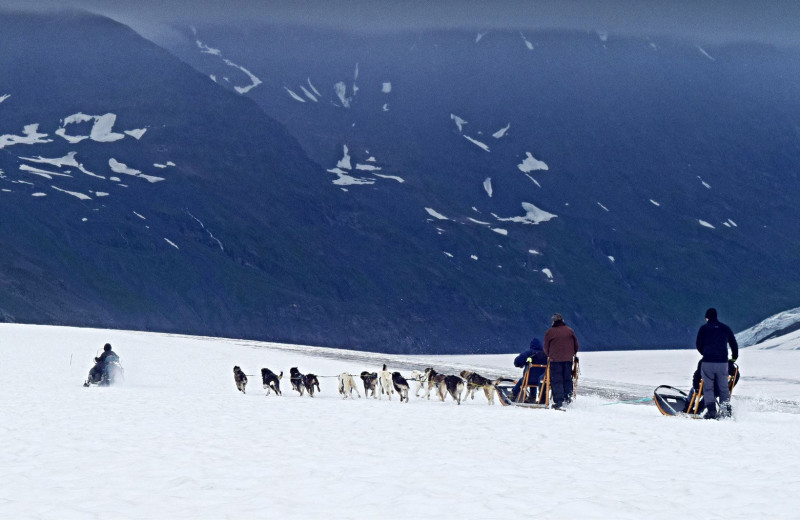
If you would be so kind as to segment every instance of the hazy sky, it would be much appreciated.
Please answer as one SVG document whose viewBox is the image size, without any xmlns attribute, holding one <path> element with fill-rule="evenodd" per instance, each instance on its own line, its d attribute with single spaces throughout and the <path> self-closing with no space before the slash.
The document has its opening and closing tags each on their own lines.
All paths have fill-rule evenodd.
<svg viewBox="0 0 800 520">
<path fill-rule="evenodd" d="M 0 6 L 20 8 L 73 6 L 108 15 L 145 34 L 159 31 L 158 26 L 171 22 L 188 23 L 239 21 L 288 22 L 367 31 L 387 31 L 424 28 L 465 28 L 474 30 L 560 28 L 649 36 L 665 35 L 711 42 L 747 40 L 794 45 L 800 44 L 800 0 L 712 0 L 364 0 L 8 0 L 0 0 Z"/>
</svg>

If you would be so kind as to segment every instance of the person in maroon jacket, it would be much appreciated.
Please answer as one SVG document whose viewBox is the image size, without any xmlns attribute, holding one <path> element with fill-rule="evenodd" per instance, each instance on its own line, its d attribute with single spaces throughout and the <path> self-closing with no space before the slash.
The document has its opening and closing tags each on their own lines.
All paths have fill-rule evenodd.
<svg viewBox="0 0 800 520">
<path fill-rule="evenodd" d="M 544 352 L 550 360 L 550 380 L 553 397 L 554 408 L 562 410 L 563 404 L 571 402 L 573 391 L 573 384 L 572 375 L 573 359 L 579 350 L 579 345 L 573 330 L 565 324 L 561 315 L 557 313 L 552 316 L 552 327 L 546 332 L 544 340 Z"/>
</svg>

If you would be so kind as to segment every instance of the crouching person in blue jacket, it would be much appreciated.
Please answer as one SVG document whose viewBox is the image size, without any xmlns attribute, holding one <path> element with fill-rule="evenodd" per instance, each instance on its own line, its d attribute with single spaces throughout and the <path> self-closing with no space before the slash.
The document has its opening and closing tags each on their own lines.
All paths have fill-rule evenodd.
<svg viewBox="0 0 800 520">
<path fill-rule="evenodd" d="M 529 348 L 518 355 L 514 360 L 514 366 L 521 368 L 527 369 L 527 364 L 531 363 L 535 365 L 547 365 L 547 357 L 544 353 L 542 343 L 538 338 L 534 338 L 531 342 Z M 532 367 L 528 379 L 528 385 L 540 385 L 546 371 L 546 367 Z M 512 390 L 512 400 L 516 401 L 518 397 L 525 374 L 525 370 L 523 370 L 523 375 Z M 530 395 L 529 400 L 536 400 L 536 395 Z"/>
</svg>

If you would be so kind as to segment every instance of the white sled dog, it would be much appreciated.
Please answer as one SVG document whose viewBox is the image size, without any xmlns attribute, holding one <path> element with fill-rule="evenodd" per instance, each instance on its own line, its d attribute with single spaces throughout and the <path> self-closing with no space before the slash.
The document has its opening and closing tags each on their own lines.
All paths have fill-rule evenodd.
<svg viewBox="0 0 800 520">
<path fill-rule="evenodd" d="M 381 391 L 379 395 L 379 399 L 382 399 L 382 394 L 385 393 L 388 395 L 389 400 L 391 400 L 391 397 L 394 392 L 393 384 L 392 379 L 392 373 L 387 370 L 386 364 L 384 364 L 382 370 L 378 372 L 378 380 Z"/>
<path fill-rule="evenodd" d="M 464 395 L 464 399 L 469 398 L 474 399 L 474 393 L 480 388 L 482 388 L 489 404 L 494 405 L 494 398 L 496 391 L 496 381 L 492 381 L 474 372 L 466 370 L 462 370 L 460 374 L 462 378 L 466 381 L 466 394 Z"/>
<path fill-rule="evenodd" d="M 415 383 L 415 397 L 419 397 L 420 390 L 423 390 L 427 383 L 427 373 L 417 370 L 413 370 L 411 373 L 413 379 Z"/>
<path fill-rule="evenodd" d="M 338 376 L 339 386 L 339 392 L 343 397 L 345 399 L 349 397 L 352 398 L 352 393 L 354 390 L 360 399 L 361 397 L 359 392 L 354 379 L 352 375 L 346 372 L 344 372 Z"/>
</svg>

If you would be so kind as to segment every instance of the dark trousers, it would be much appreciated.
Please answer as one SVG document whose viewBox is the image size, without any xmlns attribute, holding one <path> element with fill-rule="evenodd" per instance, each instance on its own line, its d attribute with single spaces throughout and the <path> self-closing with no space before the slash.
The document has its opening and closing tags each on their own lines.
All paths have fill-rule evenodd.
<svg viewBox="0 0 800 520">
<path fill-rule="evenodd" d="M 565 400 L 570 401 L 572 397 L 573 390 L 572 369 L 573 361 L 559 362 L 554 362 L 550 361 L 550 380 L 553 396 L 554 406 L 558 407 L 562 406 Z"/>
</svg>

